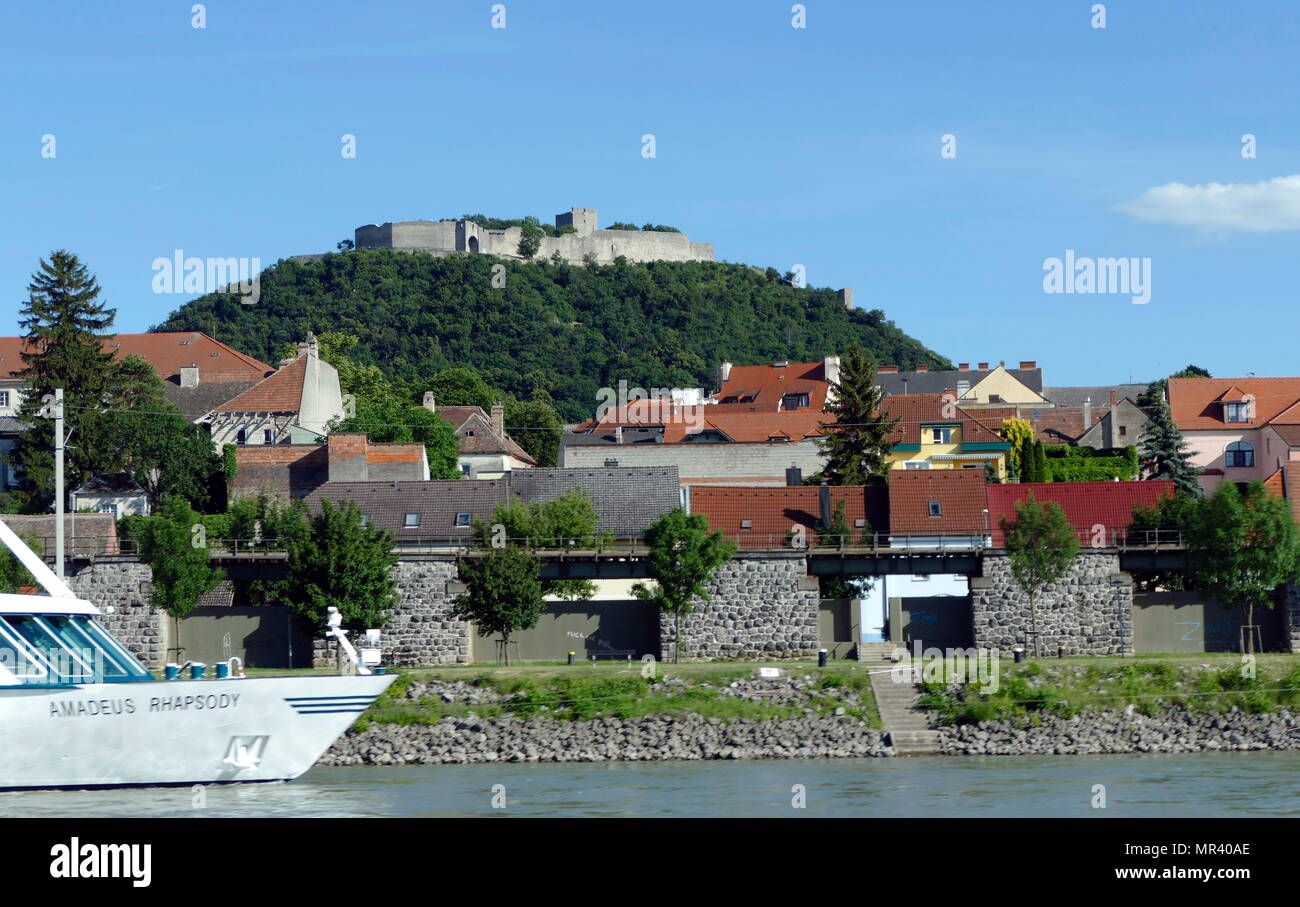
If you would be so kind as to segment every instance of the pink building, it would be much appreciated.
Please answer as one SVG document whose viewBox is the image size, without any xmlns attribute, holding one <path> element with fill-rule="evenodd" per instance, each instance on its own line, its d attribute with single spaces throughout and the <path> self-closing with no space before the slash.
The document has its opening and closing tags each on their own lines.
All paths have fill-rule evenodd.
<svg viewBox="0 0 1300 907">
<path fill-rule="evenodd" d="M 1269 479 L 1288 461 L 1300 461 L 1300 378 L 1171 378 L 1168 383 L 1168 397 L 1174 421 L 1188 443 L 1193 463 L 1203 469 L 1200 481 L 1206 491 L 1211 492 L 1224 480 L 1241 483 Z"/>
</svg>

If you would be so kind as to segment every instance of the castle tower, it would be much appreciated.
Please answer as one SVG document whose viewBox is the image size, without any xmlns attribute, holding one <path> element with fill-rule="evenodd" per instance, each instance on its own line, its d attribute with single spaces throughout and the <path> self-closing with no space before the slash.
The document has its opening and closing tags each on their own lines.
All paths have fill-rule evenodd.
<svg viewBox="0 0 1300 907">
<path fill-rule="evenodd" d="M 597 211 L 592 209 L 573 207 L 569 212 L 556 215 L 555 220 L 555 225 L 557 229 L 568 226 L 572 226 L 577 235 L 589 235 L 597 229 Z"/>
</svg>

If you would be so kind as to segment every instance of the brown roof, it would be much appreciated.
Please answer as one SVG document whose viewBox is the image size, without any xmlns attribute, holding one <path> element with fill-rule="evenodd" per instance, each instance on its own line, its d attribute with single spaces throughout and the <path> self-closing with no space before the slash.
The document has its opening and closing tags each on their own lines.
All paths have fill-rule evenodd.
<svg viewBox="0 0 1300 907">
<path fill-rule="evenodd" d="M 65 557 L 80 558 L 119 553 L 119 544 L 115 518 L 110 514 L 64 514 Z M 39 540 L 40 544 L 35 546 L 35 551 L 49 562 L 54 557 L 56 545 L 56 527 L 54 514 L 34 515 L 14 515 L 6 514 L 0 517 L 15 533 L 25 540 L 30 536 Z"/>
<path fill-rule="evenodd" d="M 1263 378 L 1241 378 L 1169 378 L 1168 383 L 1168 397 L 1174 421 L 1180 430 L 1211 430 L 1259 428 L 1273 421 L 1300 401 L 1300 377 Z M 1248 397 L 1253 399 L 1250 422 L 1226 423 L 1223 403 L 1230 400 L 1239 400 Z"/>
<path fill-rule="evenodd" d="M 945 394 L 910 394 L 888 396 L 882 402 L 882 410 L 887 416 L 900 419 L 890 439 L 892 444 L 920 444 L 922 424 L 959 423 L 962 428 L 962 444 L 1003 442 L 998 432 L 1000 421 L 980 410 L 978 415 L 955 404 L 953 395 Z"/>
<path fill-rule="evenodd" d="M 983 510 L 988 508 L 984 471 L 980 469 L 932 470 L 906 470 L 896 469 L 889 472 L 888 481 L 891 535 L 953 535 L 984 534 L 986 525 Z M 941 515 L 931 516 L 930 502 L 939 501 Z"/>
<path fill-rule="evenodd" d="M 723 487 L 691 485 L 691 512 L 706 515 L 711 527 L 743 547 L 760 548 L 782 548 L 787 533 L 795 526 L 805 527 L 807 543 L 812 547 L 818 543 L 817 528 L 821 521 L 820 490 L 819 486 L 767 487 Z M 858 526 L 857 521 L 865 519 L 873 532 L 886 532 L 888 520 L 886 489 L 882 485 L 829 487 L 832 516 L 838 503 L 844 500 L 848 527 L 855 540 L 866 527 Z M 743 521 L 749 521 L 750 527 L 742 528 Z"/>
<path fill-rule="evenodd" d="M 259 380 L 273 371 L 272 367 L 240 352 L 201 332 L 160 332 L 156 333 L 118 334 L 102 339 L 104 352 L 113 352 L 119 357 L 138 355 L 147 360 L 164 380 L 177 377 L 182 366 L 198 365 L 201 384 Z M 0 337 L 0 377 L 11 377 L 26 367 L 20 356 L 26 347 L 22 337 Z"/>
<path fill-rule="evenodd" d="M 438 408 L 437 414 L 453 425 L 459 438 L 459 453 L 467 455 L 506 454 L 525 463 L 536 465 L 536 461 L 508 435 L 498 437 L 493 430 L 490 418 L 480 406 L 450 406 Z"/>
<path fill-rule="evenodd" d="M 809 408 L 819 412 L 824 408 L 829 384 L 825 379 L 824 362 L 790 363 L 783 366 L 770 365 L 733 366 L 727 379 L 715 397 L 723 403 L 753 404 L 768 412 L 776 412 L 783 397 L 788 394 L 809 394 Z"/>
<path fill-rule="evenodd" d="M 637 400 L 620 409 L 611 409 L 600 422 L 589 420 L 576 427 L 579 432 L 602 436 L 612 435 L 617 427 L 662 427 L 664 443 L 692 442 L 692 436 L 702 432 L 716 432 L 735 443 L 762 443 L 770 441 L 799 441 L 824 434 L 823 423 L 834 422 L 834 417 L 817 409 L 753 412 L 747 407 L 707 404 L 683 406 L 667 400 Z"/>
<path fill-rule="evenodd" d="M 300 411 L 306 374 L 307 356 L 301 355 L 248 390 L 216 408 L 216 412 L 272 412 L 287 413 Z"/>
</svg>

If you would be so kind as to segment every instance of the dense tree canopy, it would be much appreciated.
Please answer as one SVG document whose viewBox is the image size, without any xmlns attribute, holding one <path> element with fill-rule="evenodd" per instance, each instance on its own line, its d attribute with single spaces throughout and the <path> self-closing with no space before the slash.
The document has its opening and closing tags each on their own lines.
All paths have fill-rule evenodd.
<svg viewBox="0 0 1300 907">
<path fill-rule="evenodd" d="M 939 368 L 952 365 L 883 319 L 881 311 L 848 310 L 831 289 L 797 289 L 784 282 L 776 271 L 718 262 L 659 262 L 592 267 L 507 261 L 484 255 L 433 256 L 419 253 L 364 249 L 305 260 L 282 260 L 262 273 L 260 303 L 245 306 L 234 293 L 208 294 L 184 305 L 155 329 L 204 331 L 244 352 L 271 362 L 284 344 L 299 341 L 308 330 L 345 332 L 361 339 L 350 354 L 359 364 L 376 366 L 388 376 L 409 382 L 425 381 L 451 367 L 472 367 L 497 389 L 521 401 L 552 399 L 561 418 L 571 421 L 592 417 L 600 387 L 616 387 L 619 378 L 641 387 L 694 387 L 712 384 L 718 362 L 811 361 L 842 353 L 855 340 L 874 361 Z M 506 267 L 505 287 L 493 287 L 492 267 Z"/>
</svg>

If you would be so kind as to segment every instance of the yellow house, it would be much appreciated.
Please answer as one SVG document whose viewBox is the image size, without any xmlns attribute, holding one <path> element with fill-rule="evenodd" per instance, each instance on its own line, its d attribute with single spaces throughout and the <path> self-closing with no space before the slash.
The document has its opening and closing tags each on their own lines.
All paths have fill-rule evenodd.
<svg viewBox="0 0 1300 907">
<path fill-rule="evenodd" d="M 1008 476 L 1007 460 L 1011 446 L 994 429 L 955 404 L 953 394 L 908 394 L 884 398 L 882 409 L 885 415 L 899 420 L 891 439 L 893 445 L 888 457 L 890 469 L 983 469 L 991 465 L 996 471 L 1000 481 Z"/>
</svg>

